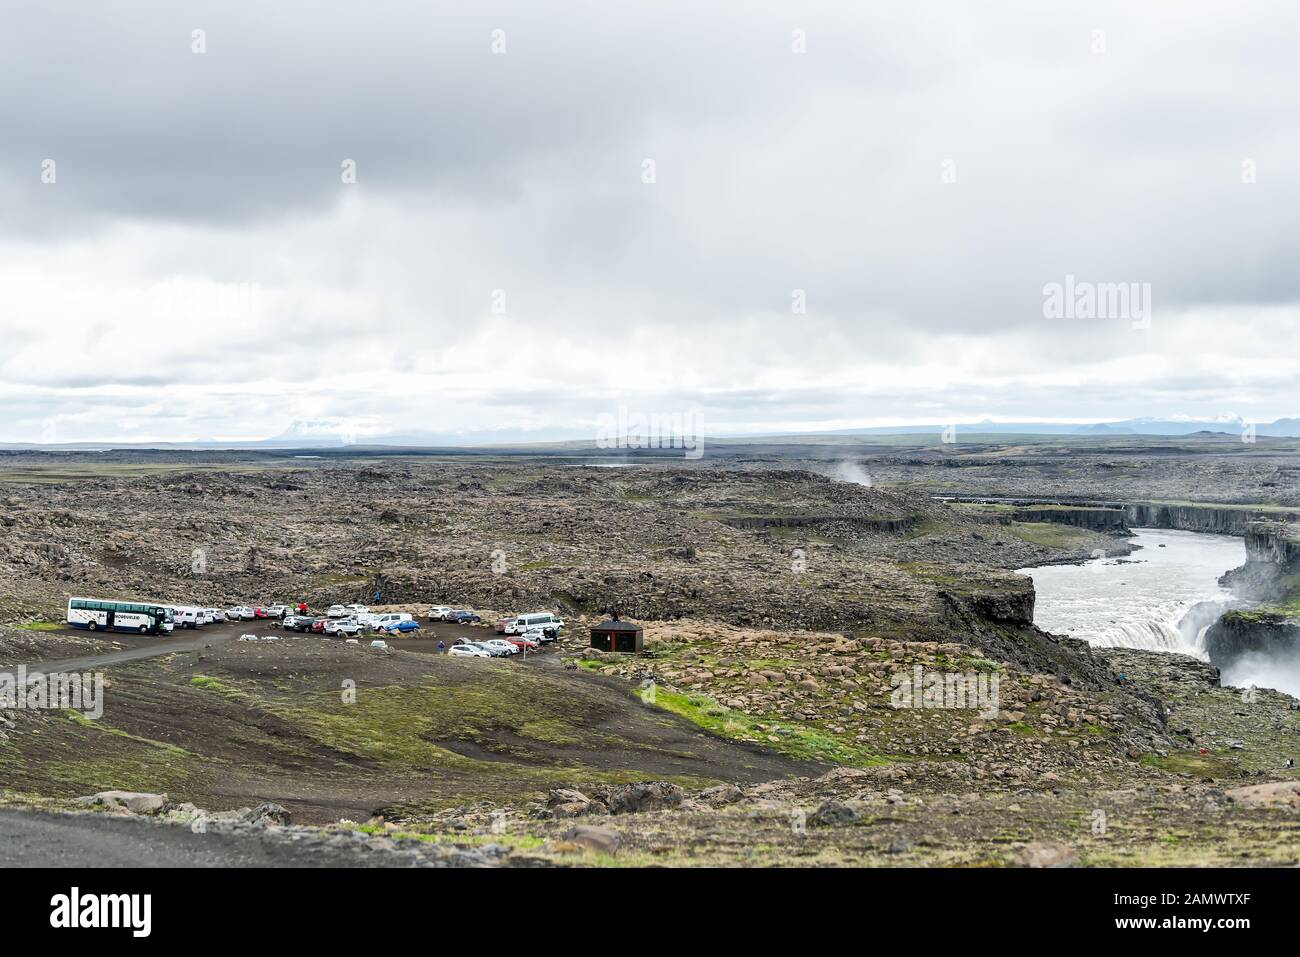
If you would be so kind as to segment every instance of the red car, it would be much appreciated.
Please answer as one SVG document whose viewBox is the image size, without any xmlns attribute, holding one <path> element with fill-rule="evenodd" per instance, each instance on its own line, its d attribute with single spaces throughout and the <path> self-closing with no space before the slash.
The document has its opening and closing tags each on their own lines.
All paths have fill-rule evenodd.
<svg viewBox="0 0 1300 957">
<path fill-rule="evenodd" d="M 540 645 L 536 641 L 519 636 L 511 636 L 504 639 L 508 642 L 526 651 L 532 651 L 537 649 Z"/>
<path fill-rule="evenodd" d="M 263 619 L 269 617 L 268 613 L 261 607 L 254 607 L 254 619 Z"/>
<path fill-rule="evenodd" d="M 514 623 L 516 616 L 510 615 L 499 619 L 496 624 L 495 631 L 498 634 L 506 634 L 507 625 Z"/>
<path fill-rule="evenodd" d="M 323 634 L 325 625 L 329 619 L 325 618 L 321 618 L 313 622 L 310 629 L 312 633 Z"/>
</svg>

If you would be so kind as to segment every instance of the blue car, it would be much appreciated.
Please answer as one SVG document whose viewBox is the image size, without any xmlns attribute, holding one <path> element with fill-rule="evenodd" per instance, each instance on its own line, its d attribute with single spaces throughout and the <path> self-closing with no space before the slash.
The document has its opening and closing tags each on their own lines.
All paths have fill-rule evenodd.
<svg viewBox="0 0 1300 957">
<path fill-rule="evenodd" d="M 460 624 L 464 624 L 481 621 L 481 617 L 475 613 L 465 610 L 458 610 L 446 616 L 445 620 L 449 622 Z"/>
<path fill-rule="evenodd" d="M 420 626 L 419 622 L 412 619 L 399 621 L 387 627 L 385 630 L 388 634 L 395 634 L 411 632 L 420 630 Z"/>
</svg>

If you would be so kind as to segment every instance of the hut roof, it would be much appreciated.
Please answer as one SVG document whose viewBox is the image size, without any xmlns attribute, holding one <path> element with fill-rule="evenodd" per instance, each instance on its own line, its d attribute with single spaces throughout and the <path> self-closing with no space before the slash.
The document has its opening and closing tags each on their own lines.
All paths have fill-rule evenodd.
<svg viewBox="0 0 1300 957">
<path fill-rule="evenodd" d="M 624 631 L 628 632 L 643 631 L 642 626 L 633 622 L 626 621 L 619 619 L 610 619 L 592 627 L 591 631 Z"/>
</svg>

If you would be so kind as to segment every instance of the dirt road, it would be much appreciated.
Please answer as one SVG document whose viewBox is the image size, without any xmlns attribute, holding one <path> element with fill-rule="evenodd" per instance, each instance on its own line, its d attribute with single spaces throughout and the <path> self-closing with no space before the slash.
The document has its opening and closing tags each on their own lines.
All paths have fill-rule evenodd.
<svg viewBox="0 0 1300 957">
<path fill-rule="evenodd" d="M 265 620 L 215 623 L 196 630 L 178 630 L 170 636 L 142 636 L 102 632 L 94 633 L 66 628 L 44 633 L 49 636 L 82 639 L 94 637 L 122 646 L 119 650 L 77 656 L 31 659 L 3 665 L 3 670 L 12 671 L 22 664 L 30 672 L 38 670 L 44 674 L 90 670 L 167 655 L 193 651 L 227 642 L 247 633 L 265 636 L 293 637 L 299 633 L 289 632 Z M 367 633 L 358 637 L 366 642 L 377 637 L 386 639 L 393 647 L 408 651 L 436 653 L 439 638 L 448 646 L 458 639 L 476 641 L 498 636 L 488 628 L 424 622 L 419 637 L 397 637 Z M 325 641 L 342 641 L 328 636 L 316 636 Z"/>
<path fill-rule="evenodd" d="M 237 622 L 229 625 L 213 625 L 201 630 L 177 633 L 171 637 L 128 639 L 130 646 L 116 651 L 78 657 L 24 663 L 27 671 L 48 674 L 95 670 L 104 667 L 171 654 L 192 651 L 231 640 L 247 629 L 242 629 Z M 4 669 L 8 671 L 17 669 L 18 664 Z"/>
<path fill-rule="evenodd" d="M 435 863 L 451 866 L 473 866 L 491 862 L 491 857 L 473 851 L 433 853 L 420 848 L 378 848 L 348 835 L 306 835 L 297 830 L 292 837 L 265 830 L 195 833 L 188 826 L 101 814 L 54 814 L 16 809 L 0 809 L 0 868 L 25 867 L 101 867 L 105 868 L 168 867 L 360 867 L 405 866 Z"/>
</svg>

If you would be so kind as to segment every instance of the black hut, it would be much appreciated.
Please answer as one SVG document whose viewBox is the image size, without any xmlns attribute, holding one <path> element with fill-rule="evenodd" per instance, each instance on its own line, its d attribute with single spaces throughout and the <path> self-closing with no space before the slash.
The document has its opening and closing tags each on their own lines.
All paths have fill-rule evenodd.
<svg viewBox="0 0 1300 957">
<path fill-rule="evenodd" d="M 639 624 L 621 620 L 616 610 L 610 619 L 592 627 L 590 644 L 592 648 L 607 652 L 632 653 L 643 652 L 644 630 Z"/>
</svg>

